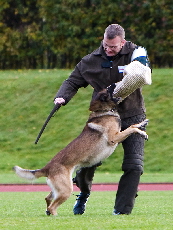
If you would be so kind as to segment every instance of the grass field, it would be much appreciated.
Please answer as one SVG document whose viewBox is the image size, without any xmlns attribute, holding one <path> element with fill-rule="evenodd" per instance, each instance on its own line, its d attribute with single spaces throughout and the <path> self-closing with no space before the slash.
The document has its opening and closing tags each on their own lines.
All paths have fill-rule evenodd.
<svg viewBox="0 0 173 230">
<path fill-rule="evenodd" d="M 1 109 L 0 118 L 0 141 L 1 145 L 0 152 L 0 183 L 24 183 L 15 176 L 11 169 L 16 164 L 22 167 L 35 169 L 43 166 L 46 162 L 80 133 L 86 121 L 89 114 L 88 107 L 92 91 L 90 87 L 79 90 L 78 94 L 73 98 L 67 106 L 61 108 L 56 115 L 49 123 L 38 144 L 34 146 L 34 142 L 45 120 L 53 106 L 53 99 L 56 92 L 63 80 L 67 78 L 71 70 L 20 70 L 16 71 L 0 71 L 0 105 Z M 87 206 L 87 210 L 85 214 L 81 216 L 74 216 L 72 212 L 75 196 L 73 195 L 59 209 L 59 215 L 56 217 L 47 217 L 45 214 L 45 206 L 44 197 L 48 194 L 44 192 L 18 193 L 14 192 L 0 193 L 1 210 L 0 221 L 0 229 L 9 230 L 40 230 L 53 229 L 100 230 L 124 229 L 143 230 L 172 230 L 173 222 L 173 211 L 172 207 L 173 199 L 173 191 L 140 191 L 132 215 L 114 216 L 112 214 L 115 196 L 115 192 L 92 192 Z M 173 121 L 172 117 L 173 109 L 173 102 L 172 98 L 173 86 L 172 81 L 173 69 L 153 69 L 153 84 L 150 86 L 145 86 L 143 89 L 147 110 L 147 117 L 150 121 L 147 131 L 149 135 L 149 140 L 146 144 L 145 153 L 145 170 L 144 174 L 141 178 L 141 182 L 173 182 L 173 151 L 172 132 Z M 105 161 L 101 167 L 99 167 L 95 176 L 94 182 L 118 182 L 121 172 L 122 150 L 120 145 L 113 155 Z M 45 178 L 38 180 L 39 184 L 45 182 Z"/>
<path fill-rule="evenodd" d="M 64 147 L 80 133 L 84 126 L 89 114 L 88 107 L 92 91 L 91 86 L 84 89 L 80 89 L 77 95 L 70 101 L 68 105 L 61 108 L 56 115 L 52 118 L 37 145 L 34 142 L 45 120 L 53 107 L 53 99 L 57 91 L 63 80 L 67 78 L 72 70 L 53 70 L 27 70 L 5 71 L 0 71 L 0 88 L 1 92 L 0 99 L 0 105 L 1 109 L 0 118 L 0 128 L 1 126 L 0 139 L 1 146 L 0 153 L 1 162 L 0 167 L 0 172 L 9 174 L 13 173 L 11 169 L 16 164 L 22 167 L 35 169 L 44 166 L 46 162 L 50 160 L 56 153 Z M 145 146 L 145 173 L 163 173 L 167 174 L 172 173 L 173 163 L 173 144 L 172 140 L 173 132 L 173 121 L 172 117 L 173 109 L 173 102 L 172 98 L 173 86 L 172 81 L 173 69 L 153 69 L 153 85 L 143 87 L 143 92 L 147 109 L 147 117 L 150 121 L 147 130 L 149 136 L 149 140 Z M 120 173 L 123 154 L 122 149 L 120 144 L 113 155 L 107 159 L 102 166 L 98 168 L 98 172 L 105 173 Z"/>
<path fill-rule="evenodd" d="M 115 216 L 112 215 L 114 200 L 115 196 L 115 192 L 93 192 L 87 204 L 87 209 L 84 215 L 80 216 L 73 216 L 72 210 L 75 199 L 74 195 L 71 196 L 69 200 L 62 205 L 59 209 L 59 214 L 55 217 L 51 216 L 47 217 L 45 214 L 45 204 L 44 197 L 48 194 L 44 192 L 33 192 L 29 193 L 27 192 L 23 193 L 19 192 L 3 193 L 0 194 L 1 207 L 0 224 L 0 228 L 4 230 L 43 230 L 50 230 L 58 229 L 65 230 L 69 229 L 80 230 L 111 230 L 115 229 L 122 230 L 172 230 L 173 222 L 173 211 L 172 207 L 173 199 L 173 191 L 158 192 L 141 191 L 138 198 L 137 198 L 135 207 L 131 215 Z"/>
</svg>

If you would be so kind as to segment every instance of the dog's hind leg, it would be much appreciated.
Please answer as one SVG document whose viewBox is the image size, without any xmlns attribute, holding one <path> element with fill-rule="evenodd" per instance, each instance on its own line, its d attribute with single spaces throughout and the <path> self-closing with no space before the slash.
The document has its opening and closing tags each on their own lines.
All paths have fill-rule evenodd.
<svg viewBox="0 0 173 230">
<path fill-rule="evenodd" d="M 48 183 L 52 190 L 52 193 L 49 194 L 46 199 L 47 205 L 49 204 L 48 208 L 47 206 L 47 212 L 46 210 L 47 215 L 53 214 L 51 215 L 57 215 L 57 211 L 56 211 L 59 206 L 69 198 L 72 192 L 73 188 L 72 179 L 71 180 L 66 178 L 60 178 L 58 175 L 57 178 L 51 179 Z"/>
<path fill-rule="evenodd" d="M 52 214 L 48 211 L 48 208 L 50 205 L 53 199 L 53 195 L 52 191 L 48 194 L 49 195 L 45 197 L 46 202 L 47 206 L 46 214 L 48 215 Z"/>
<path fill-rule="evenodd" d="M 51 204 L 47 209 L 47 212 L 50 216 L 50 214 L 55 215 L 57 215 L 57 208 L 69 198 L 71 194 L 71 190 L 70 192 L 68 191 L 64 191 L 60 193 L 58 193 L 58 197 L 54 199 L 54 200 Z"/>
</svg>

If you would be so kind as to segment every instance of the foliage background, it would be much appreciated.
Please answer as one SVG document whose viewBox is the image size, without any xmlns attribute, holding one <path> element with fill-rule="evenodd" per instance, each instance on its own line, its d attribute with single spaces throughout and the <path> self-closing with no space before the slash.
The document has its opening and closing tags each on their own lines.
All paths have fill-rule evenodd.
<svg viewBox="0 0 173 230">
<path fill-rule="evenodd" d="M 33 0 L 0 0 L 0 69 L 18 69 L 29 68 L 33 69 L 40 68 L 73 68 L 76 63 L 85 55 L 92 51 L 100 45 L 105 28 L 112 23 L 117 23 L 122 25 L 126 31 L 126 39 L 138 44 L 146 47 L 153 67 L 172 67 L 173 49 L 173 0 L 102 0 Z"/>
</svg>

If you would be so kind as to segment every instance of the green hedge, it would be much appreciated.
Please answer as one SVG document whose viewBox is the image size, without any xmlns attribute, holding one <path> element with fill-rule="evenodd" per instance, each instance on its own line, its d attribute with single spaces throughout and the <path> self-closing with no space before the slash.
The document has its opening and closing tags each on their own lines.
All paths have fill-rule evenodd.
<svg viewBox="0 0 173 230">
<path fill-rule="evenodd" d="M 47 68 L 72 68 L 82 57 L 98 47 L 102 38 L 105 28 L 112 23 L 117 23 L 122 25 L 126 31 L 126 38 L 139 45 L 145 46 L 148 51 L 150 59 L 154 67 L 172 67 L 173 49 L 173 19 L 172 14 L 173 8 L 173 4 L 172 0 L 117 0 L 49 0 L 15 0 L 1 0 L 0 5 L 0 69 Z"/>
</svg>

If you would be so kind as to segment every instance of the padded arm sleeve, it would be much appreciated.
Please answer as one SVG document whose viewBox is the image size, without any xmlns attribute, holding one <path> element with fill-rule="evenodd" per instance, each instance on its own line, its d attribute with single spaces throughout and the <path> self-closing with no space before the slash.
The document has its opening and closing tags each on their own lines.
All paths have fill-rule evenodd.
<svg viewBox="0 0 173 230">
<path fill-rule="evenodd" d="M 144 65 L 149 67 L 150 65 L 147 53 L 147 50 L 143 47 L 138 46 L 133 52 L 131 59 L 131 62 L 136 60 L 137 61 L 138 61 Z"/>
<path fill-rule="evenodd" d="M 123 100 L 137 89 L 143 86 L 144 85 L 149 85 L 152 83 L 151 76 L 151 69 L 147 66 L 145 66 L 138 61 L 133 61 L 125 67 L 124 72 L 124 77 L 121 82 L 116 83 L 116 86 L 113 93 L 113 98 L 117 97 L 121 97 L 122 99 Z"/>
</svg>

